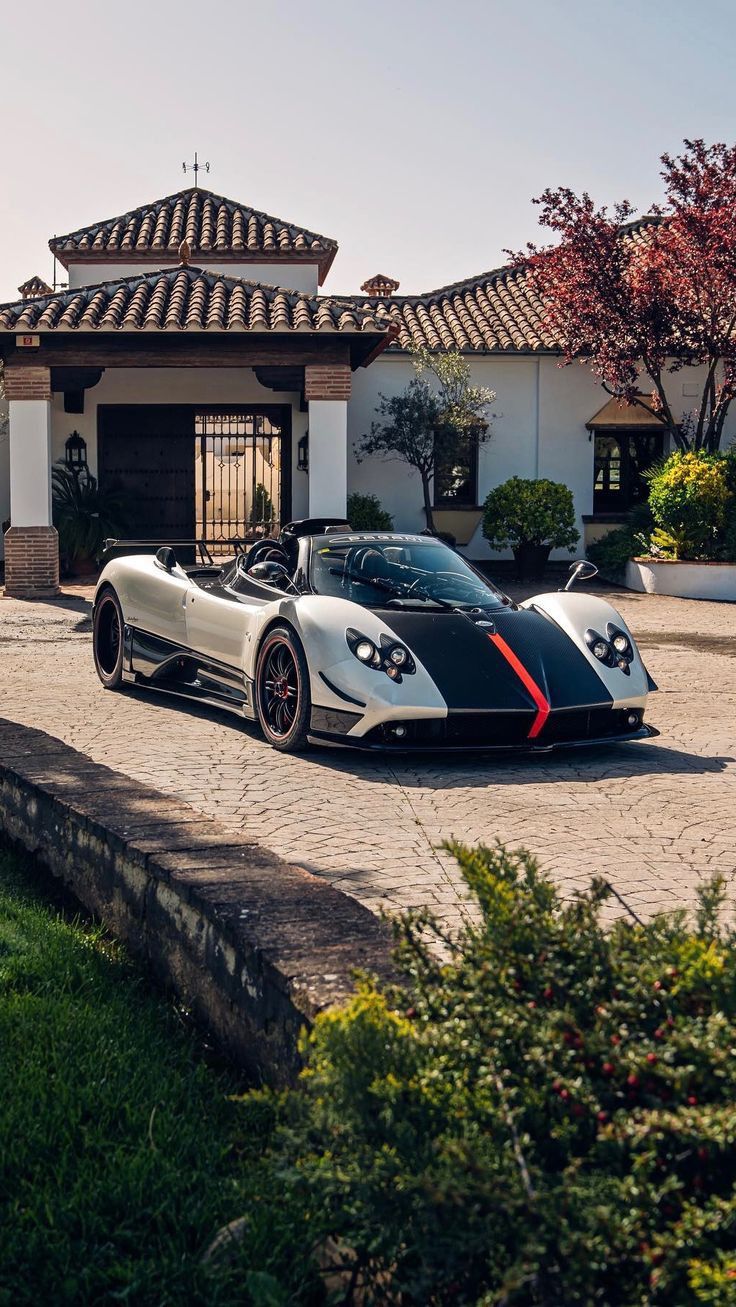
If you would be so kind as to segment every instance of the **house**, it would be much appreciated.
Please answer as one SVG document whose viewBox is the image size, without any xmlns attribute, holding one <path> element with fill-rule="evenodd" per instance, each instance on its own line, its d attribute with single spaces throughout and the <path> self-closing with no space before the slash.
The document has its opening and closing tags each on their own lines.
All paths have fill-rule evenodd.
<svg viewBox="0 0 736 1307">
<path fill-rule="evenodd" d="M 355 296 L 333 296 L 322 289 L 338 249 L 336 241 L 195 186 L 50 241 L 51 252 L 66 271 L 67 285 L 54 290 L 36 276 L 22 283 L 19 301 L 0 307 L 0 348 L 9 413 L 9 441 L 0 442 L 0 518 L 12 521 L 4 540 L 7 593 L 52 594 L 58 589 L 58 547 L 51 521 L 51 467 L 66 455 L 70 439 L 103 485 L 123 485 L 131 503 L 130 535 L 137 538 L 224 541 L 306 515 L 342 515 L 351 490 L 376 493 L 400 530 L 424 527 L 419 479 L 403 464 L 355 459 L 354 442 L 372 424 L 379 395 L 401 392 L 413 374 L 410 347 L 459 348 L 470 358 L 472 381 L 492 387 L 498 396 L 492 438 L 451 483 L 434 485 L 438 525 L 452 531 L 471 559 L 490 556 L 480 530 L 480 506 L 489 489 L 512 475 L 552 478 L 571 486 L 584 539 L 611 529 L 641 493 L 640 471 L 662 450 L 662 432 L 639 407 L 626 410 L 608 400 L 586 367 L 560 367 L 555 342 L 546 335 L 540 306 L 521 271 L 503 268 L 419 295 L 400 296 L 398 281 L 381 273 L 369 279 Z M 686 410 L 698 377 L 681 372 L 672 378 L 672 403 Z"/>
</svg>

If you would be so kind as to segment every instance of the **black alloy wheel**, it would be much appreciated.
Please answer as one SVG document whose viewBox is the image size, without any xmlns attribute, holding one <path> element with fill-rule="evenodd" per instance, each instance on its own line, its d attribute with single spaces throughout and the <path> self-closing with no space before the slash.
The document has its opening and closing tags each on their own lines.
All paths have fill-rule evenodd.
<svg viewBox="0 0 736 1307">
<path fill-rule="evenodd" d="M 256 675 L 256 705 L 260 724 L 266 740 L 277 750 L 291 752 L 305 748 L 310 716 L 309 676 L 305 657 L 295 633 L 288 626 L 278 626 L 268 633 L 259 652 Z"/>
<path fill-rule="evenodd" d="M 105 589 L 95 605 L 93 624 L 93 649 L 95 665 L 99 678 L 104 686 L 109 689 L 118 689 L 122 683 L 123 657 L 123 637 L 124 625 L 122 612 L 118 598 L 113 589 Z"/>
</svg>

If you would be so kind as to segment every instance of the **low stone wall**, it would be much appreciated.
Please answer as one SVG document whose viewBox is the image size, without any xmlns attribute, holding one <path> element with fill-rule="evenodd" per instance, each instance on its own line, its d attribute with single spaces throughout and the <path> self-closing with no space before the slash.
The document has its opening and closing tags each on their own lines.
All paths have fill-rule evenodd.
<svg viewBox="0 0 736 1307">
<path fill-rule="evenodd" d="M 353 970 L 360 967 L 388 977 L 391 967 L 387 927 L 359 903 L 303 869 L 284 863 L 256 844 L 237 837 L 188 806 L 94 762 L 46 733 L 0 719 L 0 827 L 70 887 L 79 900 L 149 964 L 155 977 L 171 988 L 230 1055 L 254 1077 L 276 1085 L 292 1082 L 299 1070 L 298 1034 L 322 1008 L 344 1001 L 353 989 Z"/>
</svg>

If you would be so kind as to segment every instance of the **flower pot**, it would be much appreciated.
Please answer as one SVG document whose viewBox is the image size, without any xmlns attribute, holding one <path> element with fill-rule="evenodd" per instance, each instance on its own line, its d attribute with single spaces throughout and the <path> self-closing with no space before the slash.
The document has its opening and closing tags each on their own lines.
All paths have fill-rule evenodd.
<svg viewBox="0 0 736 1307">
<path fill-rule="evenodd" d="M 518 546 L 513 551 L 516 562 L 517 578 L 520 582 L 536 581 L 542 578 L 552 547 L 528 542 L 524 542 Z"/>
<path fill-rule="evenodd" d="M 666 595 L 682 598 L 736 603 L 736 564 L 716 561 L 697 561 L 665 560 L 640 557 L 628 561 L 625 582 L 627 588 L 644 593 Z"/>
</svg>

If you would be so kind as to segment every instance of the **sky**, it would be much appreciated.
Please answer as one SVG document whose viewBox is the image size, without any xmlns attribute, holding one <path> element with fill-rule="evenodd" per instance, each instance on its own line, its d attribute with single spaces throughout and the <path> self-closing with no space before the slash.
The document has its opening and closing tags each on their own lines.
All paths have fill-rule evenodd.
<svg viewBox="0 0 736 1307">
<path fill-rule="evenodd" d="M 353 294 L 367 277 L 379 271 L 400 280 L 402 293 L 419 292 L 499 266 L 508 247 L 517 249 L 540 234 L 532 199 L 550 185 L 586 189 L 602 204 L 626 197 L 642 212 L 660 197 L 659 155 L 677 151 L 684 137 L 736 140 L 733 51 L 736 46 L 736 4 L 731 0 L 426 0 L 206 0 L 125 0 L 125 4 L 0 0 L 4 126 L 0 148 L 0 301 L 17 298 L 16 287 L 33 273 L 52 279 L 49 238 L 173 193 L 186 184 L 181 165 L 197 151 L 212 167 L 202 182 L 216 192 L 339 240 L 340 249 L 324 290 Z"/>
</svg>

